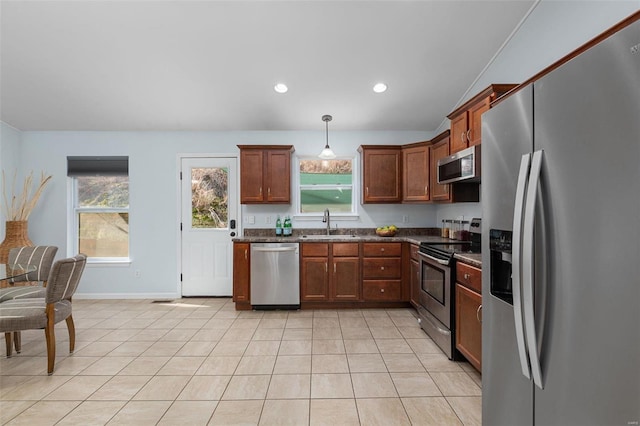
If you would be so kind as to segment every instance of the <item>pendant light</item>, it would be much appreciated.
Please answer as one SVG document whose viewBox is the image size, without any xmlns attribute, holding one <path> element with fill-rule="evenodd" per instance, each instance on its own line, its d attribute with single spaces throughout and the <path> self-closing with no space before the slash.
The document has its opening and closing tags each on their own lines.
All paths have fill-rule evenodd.
<svg viewBox="0 0 640 426">
<path fill-rule="evenodd" d="M 332 120 L 332 116 L 330 115 L 324 115 L 323 114 L 322 119 L 326 124 L 326 144 L 324 148 L 318 157 L 322 159 L 327 160 L 336 158 L 336 155 L 330 147 L 328 141 L 328 122 Z"/>
</svg>

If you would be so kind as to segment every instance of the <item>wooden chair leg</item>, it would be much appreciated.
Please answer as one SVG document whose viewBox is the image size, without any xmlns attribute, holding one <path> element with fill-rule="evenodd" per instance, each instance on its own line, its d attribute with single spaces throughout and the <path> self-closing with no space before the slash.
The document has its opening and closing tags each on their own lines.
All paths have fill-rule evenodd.
<svg viewBox="0 0 640 426">
<path fill-rule="evenodd" d="M 55 330 L 54 332 L 55 324 L 54 318 L 55 312 L 52 304 L 48 304 L 46 309 L 47 319 L 47 323 L 45 327 L 45 333 L 47 349 L 47 359 L 48 357 L 47 367 L 48 375 L 52 375 L 53 373 L 55 362 L 56 343 L 55 340 Z"/>
<path fill-rule="evenodd" d="M 17 331 L 13 333 L 14 342 L 14 346 L 17 354 L 21 353 L 21 332 L 19 331 Z"/>
<path fill-rule="evenodd" d="M 72 353 L 74 352 L 75 344 L 75 328 L 73 319 L 71 315 L 68 315 L 70 316 L 66 318 L 66 322 L 69 334 L 69 343 L 70 347 L 69 352 Z"/>
<path fill-rule="evenodd" d="M 11 358 L 12 354 L 12 332 L 5 332 L 6 350 L 6 356 L 7 358 Z"/>
</svg>

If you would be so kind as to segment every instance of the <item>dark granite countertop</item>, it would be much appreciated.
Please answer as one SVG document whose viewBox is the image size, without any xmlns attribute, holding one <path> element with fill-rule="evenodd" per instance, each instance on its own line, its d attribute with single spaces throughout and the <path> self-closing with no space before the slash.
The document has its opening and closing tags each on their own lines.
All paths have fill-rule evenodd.
<svg viewBox="0 0 640 426">
<path fill-rule="evenodd" d="M 466 253 L 464 254 L 454 254 L 454 258 L 464 263 L 480 268 L 482 267 L 482 253 Z"/>
<path fill-rule="evenodd" d="M 233 238 L 233 242 L 262 243 L 278 243 L 295 242 L 299 243 L 310 242 L 405 242 L 418 245 L 424 242 L 441 243 L 447 243 L 452 241 L 450 239 L 439 237 L 439 228 L 400 228 L 395 236 L 391 237 L 382 237 L 375 234 L 375 230 L 366 228 L 352 228 L 350 229 L 341 229 L 334 233 L 329 237 L 322 233 L 323 229 L 294 229 L 294 235 L 287 237 L 276 237 L 273 233 L 273 229 L 253 229 L 245 230 L 245 236 Z M 481 267 L 481 254 L 456 254 L 455 258 L 463 262 L 476 267 Z"/>
</svg>

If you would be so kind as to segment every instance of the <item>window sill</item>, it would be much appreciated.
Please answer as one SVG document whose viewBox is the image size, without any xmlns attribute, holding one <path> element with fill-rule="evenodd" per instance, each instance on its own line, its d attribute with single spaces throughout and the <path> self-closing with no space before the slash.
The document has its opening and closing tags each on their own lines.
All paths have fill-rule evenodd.
<svg viewBox="0 0 640 426">
<path fill-rule="evenodd" d="M 130 259 L 121 259 L 115 260 L 99 259 L 95 259 L 87 258 L 87 267 L 129 267 L 133 261 Z"/>
<path fill-rule="evenodd" d="M 304 214 L 293 215 L 293 219 L 297 221 L 322 221 L 323 217 L 323 214 Z M 351 221 L 356 221 L 360 220 L 360 216 L 357 214 L 330 214 L 330 220 Z"/>
</svg>

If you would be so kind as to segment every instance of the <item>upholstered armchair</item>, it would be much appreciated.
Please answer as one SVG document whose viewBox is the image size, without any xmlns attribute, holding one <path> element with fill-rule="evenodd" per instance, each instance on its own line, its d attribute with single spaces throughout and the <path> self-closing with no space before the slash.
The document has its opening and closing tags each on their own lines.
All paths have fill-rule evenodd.
<svg viewBox="0 0 640 426">
<path fill-rule="evenodd" d="M 66 321 L 69 334 L 70 353 L 73 353 L 75 345 L 75 327 L 72 316 L 72 297 L 76 290 L 86 264 L 86 255 L 79 254 L 74 257 L 60 260 L 55 262 L 50 272 L 44 298 L 23 298 L 8 300 L 0 303 L 0 331 L 5 333 L 7 356 L 10 357 L 12 352 L 12 332 L 34 329 L 44 329 L 46 341 L 48 362 L 47 369 L 49 376 L 53 373 L 55 361 L 55 324 L 63 320 Z"/>
<path fill-rule="evenodd" d="M 29 246 L 25 247 L 12 248 L 9 252 L 8 264 L 31 264 L 37 266 L 37 270 L 26 274 L 15 277 L 9 280 L 9 287 L 0 289 L 0 303 L 8 300 L 28 298 L 41 298 L 45 297 L 45 289 L 51 268 L 56 254 L 59 249 L 55 246 Z M 15 349 L 17 353 L 21 353 L 21 337 L 19 332 L 15 332 L 13 338 Z"/>
</svg>

